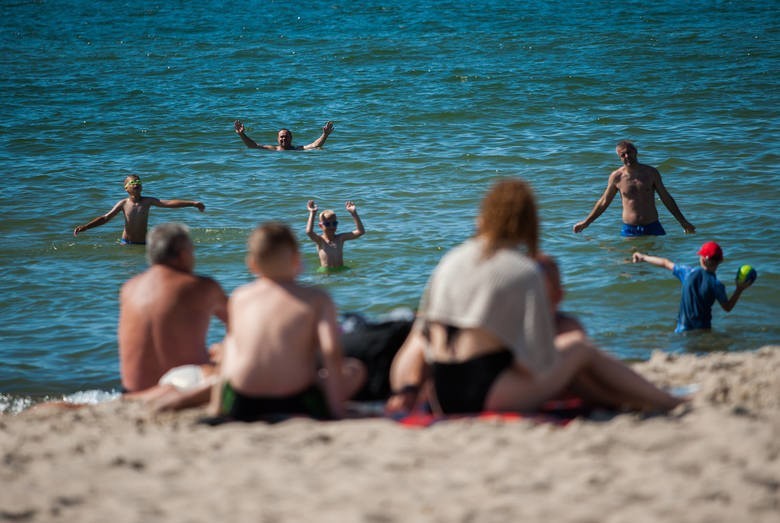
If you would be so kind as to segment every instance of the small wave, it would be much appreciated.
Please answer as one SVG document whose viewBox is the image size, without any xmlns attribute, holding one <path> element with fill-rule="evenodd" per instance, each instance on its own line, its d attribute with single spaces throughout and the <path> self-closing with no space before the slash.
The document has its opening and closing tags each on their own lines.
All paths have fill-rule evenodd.
<svg viewBox="0 0 780 523">
<path fill-rule="evenodd" d="M 89 390 L 85 390 L 62 396 L 45 396 L 41 397 L 21 396 L 17 396 L 6 394 L 0 394 L 0 414 L 17 414 L 36 405 L 51 402 L 61 402 L 74 404 L 88 404 L 92 405 L 107 402 L 118 398 L 122 395 L 119 391 Z"/>
</svg>

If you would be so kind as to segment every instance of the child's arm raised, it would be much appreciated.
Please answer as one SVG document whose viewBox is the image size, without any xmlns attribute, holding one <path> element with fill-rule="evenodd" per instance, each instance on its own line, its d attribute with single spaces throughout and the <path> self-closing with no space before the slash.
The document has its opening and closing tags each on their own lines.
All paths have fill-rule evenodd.
<svg viewBox="0 0 780 523">
<path fill-rule="evenodd" d="M 308 200 L 307 205 L 308 215 L 306 227 L 306 233 L 309 238 L 313 241 L 318 244 L 321 240 L 319 236 L 313 231 L 314 221 L 318 208 L 314 200 Z"/>
<path fill-rule="evenodd" d="M 347 233 L 343 233 L 340 237 L 344 240 L 349 240 L 358 238 L 365 234 L 365 230 L 361 220 L 357 212 L 355 204 L 351 201 L 347 201 L 345 204 L 345 207 L 352 217 L 355 223 L 355 230 Z"/>
<path fill-rule="evenodd" d="M 122 208 L 127 199 L 123 199 L 116 203 L 114 207 L 109 212 L 90 221 L 86 224 L 75 227 L 73 234 L 75 236 L 84 231 L 104 224 L 111 220 Z"/>
<path fill-rule="evenodd" d="M 674 263 L 670 260 L 665 258 L 643 254 L 639 252 L 635 252 L 632 257 L 633 263 L 645 262 L 655 266 L 665 268 L 669 270 L 674 270 Z"/>
</svg>

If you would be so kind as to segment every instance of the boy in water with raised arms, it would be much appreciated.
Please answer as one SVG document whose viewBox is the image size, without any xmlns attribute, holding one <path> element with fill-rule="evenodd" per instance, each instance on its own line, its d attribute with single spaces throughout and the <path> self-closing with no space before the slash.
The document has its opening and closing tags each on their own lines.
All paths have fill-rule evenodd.
<svg viewBox="0 0 780 523">
<path fill-rule="evenodd" d="M 742 292 L 751 285 L 753 281 L 736 282 L 736 290 L 729 299 L 725 287 L 716 277 L 716 269 L 723 260 L 723 252 L 720 246 L 714 241 L 704 243 L 698 252 L 699 258 L 699 266 L 695 267 L 675 263 L 668 259 L 635 252 L 632 257 L 633 263 L 646 262 L 652 265 L 668 269 L 682 282 L 682 291 L 677 324 L 675 332 L 683 332 L 696 329 L 711 329 L 712 307 L 716 299 L 726 312 L 732 311 Z"/>
<path fill-rule="evenodd" d="M 343 243 L 348 240 L 356 239 L 362 236 L 365 232 L 363 224 L 357 212 L 355 204 L 351 201 L 345 202 L 345 207 L 354 220 L 355 226 L 354 231 L 336 234 L 338 222 L 335 212 L 331 210 L 326 210 L 321 213 L 319 219 L 319 226 L 323 232 L 320 236 L 313 231 L 314 219 L 318 209 L 317 204 L 312 200 L 308 200 L 307 207 L 309 214 L 306 227 L 306 234 L 316 245 L 321 267 L 326 268 L 337 268 L 343 266 Z"/>
<path fill-rule="evenodd" d="M 72 233 L 76 236 L 83 231 L 105 224 L 121 211 L 124 215 L 125 221 L 121 242 L 123 244 L 134 244 L 145 245 L 146 239 L 150 206 L 168 208 L 195 207 L 202 212 L 206 209 L 203 202 L 177 199 L 169 200 L 162 200 L 152 197 L 141 196 L 142 184 L 140 177 L 136 175 L 128 175 L 124 181 L 124 187 L 129 196 L 117 202 L 109 212 L 92 220 L 86 224 L 77 226 Z"/>
</svg>

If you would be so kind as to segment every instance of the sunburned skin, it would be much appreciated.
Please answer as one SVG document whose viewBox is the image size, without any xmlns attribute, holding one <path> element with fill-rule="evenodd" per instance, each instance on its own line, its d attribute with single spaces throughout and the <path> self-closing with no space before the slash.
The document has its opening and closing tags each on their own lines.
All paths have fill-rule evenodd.
<svg viewBox="0 0 780 523">
<path fill-rule="evenodd" d="M 213 279 L 193 273 L 195 264 L 194 247 L 188 237 L 186 242 L 176 244 L 177 254 L 164 261 L 153 262 L 147 270 L 135 276 L 123 284 L 120 291 L 120 310 L 118 332 L 120 367 L 123 388 L 130 392 L 138 392 L 155 386 L 162 375 L 172 368 L 189 364 L 200 365 L 209 363 L 210 357 L 206 347 L 206 337 L 212 316 L 227 324 L 227 297 L 218 283 Z M 173 224 L 162 224 L 150 232 L 151 242 L 147 249 L 154 247 L 155 231 Z"/>
</svg>

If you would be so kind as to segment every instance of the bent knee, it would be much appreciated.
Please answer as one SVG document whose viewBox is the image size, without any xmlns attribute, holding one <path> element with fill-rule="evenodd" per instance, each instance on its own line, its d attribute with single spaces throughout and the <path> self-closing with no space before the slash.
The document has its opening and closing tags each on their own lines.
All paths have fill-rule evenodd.
<svg viewBox="0 0 780 523">
<path fill-rule="evenodd" d="M 560 352 L 562 356 L 576 357 L 580 358 L 589 359 L 598 350 L 594 343 L 581 331 L 571 331 L 556 336 L 554 340 L 554 347 Z"/>
</svg>

